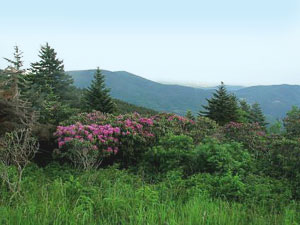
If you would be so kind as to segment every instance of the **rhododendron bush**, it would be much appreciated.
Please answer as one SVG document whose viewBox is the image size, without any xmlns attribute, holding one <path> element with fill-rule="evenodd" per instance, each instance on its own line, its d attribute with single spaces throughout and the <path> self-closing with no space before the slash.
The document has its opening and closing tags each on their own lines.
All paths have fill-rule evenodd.
<svg viewBox="0 0 300 225">
<path fill-rule="evenodd" d="M 256 153 L 265 151 L 267 146 L 267 138 L 268 138 L 263 128 L 257 123 L 244 123 L 230 122 L 223 127 L 223 132 L 227 140 L 234 141 L 242 143 L 248 149 L 256 152 Z M 259 150 L 261 151 L 256 151 Z"/>
<path fill-rule="evenodd" d="M 76 158 L 77 165 L 80 158 L 91 159 L 95 165 L 99 166 L 103 159 L 108 159 L 113 162 L 119 160 L 123 165 L 134 164 L 138 162 L 142 154 L 150 147 L 156 144 L 159 138 L 168 134 L 172 133 L 177 135 L 182 134 L 199 136 L 199 123 L 174 114 L 163 113 L 150 117 L 143 117 L 137 113 L 116 116 L 109 114 L 103 114 L 99 112 L 83 113 L 71 118 L 67 121 L 63 122 L 61 126 L 58 126 L 54 135 L 57 137 L 59 151 L 57 151 L 59 156 L 68 158 L 75 164 L 74 155 L 78 155 Z M 82 153 L 86 153 L 83 158 Z M 206 135 L 200 135 L 202 138 Z"/>
</svg>

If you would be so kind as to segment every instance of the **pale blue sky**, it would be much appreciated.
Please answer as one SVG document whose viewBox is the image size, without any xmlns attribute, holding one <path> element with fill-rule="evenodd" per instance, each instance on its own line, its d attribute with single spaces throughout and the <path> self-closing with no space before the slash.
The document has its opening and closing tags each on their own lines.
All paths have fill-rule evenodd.
<svg viewBox="0 0 300 225">
<path fill-rule="evenodd" d="M 298 0 L 203 0 L 194 1 L 158 0 L 144 1 L 140 0 L 74 1 L 55 0 L 49 1 L 20 0 L 12 2 L 6 1 L 1 2 L 0 25 L 1 32 L 0 39 L 0 57 L 11 57 L 13 45 L 18 44 L 24 52 L 25 66 L 37 60 L 37 56 L 40 45 L 47 41 L 57 50 L 59 58 L 64 59 L 66 70 L 92 69 L 98 66 L 104 69 L 113 70 L 125 70 L 152 80 L 177 83 L 214 85 L 218 84 L 221 80 L 228 84 L 240 84 L 244 85 L 263 84 L 300 84 L 300 5 Z M 1 58 L 0 68 L 4 68 L 7 64 Z"/>
</svg>

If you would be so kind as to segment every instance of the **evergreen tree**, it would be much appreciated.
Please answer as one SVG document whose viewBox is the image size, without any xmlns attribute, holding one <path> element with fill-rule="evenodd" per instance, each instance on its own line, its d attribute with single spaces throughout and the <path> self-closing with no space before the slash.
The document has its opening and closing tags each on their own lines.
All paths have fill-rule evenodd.
<svg viewBox="0 0 300 225">
<path fill-rule="evenodd" d="M 300 108 L 296 106 L 293 106 L 291 110 L 287 112 L 286 116 L 283 120 L 283 123 L 287 136 L 291 138 L 298 137 L 296 138 L 300 137 Z"/>
<path fill-rule="evenodd" d="M 200 113 L 199 114 L 207 117 L 211 119 L 216 121 L 219 125 L 223 125 L 229 122 L 234 121 L 238 121 L 239 119 L 238 106 L 236 97 L 233 95 L 228 93 L 223 82 L 221 82 L 221 86 L 218 89 L 213 95 L 212 99 L 207 99 L 208 105 L 202 107 L 207 111 L 200 111 Z"/>
<path fill-rule="evenodd" d="M 250 117 L 250 122 L 254 123 L 258 123 L 260 126 L 265 128 L 267 124 L 266 121 L 265 117 L 259 104 L 258 103 L 254 103 L 251 108 Z"/>
<path fill-rule="evenodd" d="M 22 57 L 23 52 L 19 50 L 18 46 L 15 46 L 14 49 L 15 50 L 13 59 L 3 58 L 10 64 L 0 75 L 1 75 L 0 84 L 2 96 L 7 99 L 16 100 L 14 101 L 19 101 L 21 97 L 21 92 L 25 92 L 24 91 L 26 85 L 25 76 L 25 70 L 22 69 L 23 64 Z"/>
<path fill-rule="evenodd" d="M 13 59 L 4 58 L 10 65 L 6 69 L 0 73 L 1 78 L 0 79 L 0 97 L 6 101 L 9 102 L 10 106 L 14 108 L 16 116 L 19 115 L 19 123 L 28 127 L 30 127 L 36 122 L 37 116 L 36 112 L 32 111 L 31 103 L 28 99 L 28 94 L 26 90 L 28 86 L 27 83 L 25 71 L 22 67 L 23 65 L 22 56 L 23 52 L 19 50 L 18 46 L 14 46 L 14 55 Z"/>
<path fill-rule="evenodd" d="M 239 108 L 240 118 L 240 122 L 247 123 L 249 123 L 251 120 L 251 106 L 244 100 L 240 100 L 239 103 Z"/>
<path fill-rule="evenodd" d="M 105 87 L 104 77 L 101 72 L 101 71 L 98 67 L 94 76 L 94 80 L 92 81 L 91 85 L 87 90 L 85 94 L 85 104 L 87 108 L 88 111 L 96 110 L 99 111 L 106 113 L 111 113 L 114 111 L 115 107 L 114 103 L 112 99 L 109 94 L 110 90 L 109 89 Z"/>
<path fill-rule="evenodd" d="M 40 61 L 31 64 L 31 74 L 29 75 L 29 79 L 32 85 L 33 92 L 38 93 L 36 97 L 41 99 L 38 100 L 40 103 L 46 95 L 51 94 L 46 91 L 53 90 L 54 94 L 58 96 L 62 100 L 67 100 L 69 99 L 68 95 L 68 91 L 72 88 L 73 80 L 69 75 L 64 72 L 64 68 L 63 61 L 57 58 L 57 54 L 54 49 L 50 47 L 47 42 L 46 45 L 41 47 L 39 54 Z"/>
<path fill-rule="evenodd" d="M 192 110 L 188 110 L 185 116 L 187 118 L 190 120 L 195 120 L 195 118 L 192 112 L 190 111 Z"/>
<path fill-rule="evenodd" d="M 76 109 L 72 108 L 67 104 L 63 104 L 50 86 L 51 85 L 47 85 L 46 87 L 49 94 L 42 100 L 40 107 L 40 115 L 39 122 L 45 124 L 53 124 L 57 125 L 60 122 L 68 118 L 72 115 L 73 115 L 79 112 Z"/>
</svg>

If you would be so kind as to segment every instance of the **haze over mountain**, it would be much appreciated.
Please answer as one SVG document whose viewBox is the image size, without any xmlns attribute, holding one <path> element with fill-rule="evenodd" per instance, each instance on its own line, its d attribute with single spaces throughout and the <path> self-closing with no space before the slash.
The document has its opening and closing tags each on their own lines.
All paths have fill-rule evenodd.
<svg viewBox="0 0 300 225">
<path fill-rule="evenodd" d="M 106 79 L 106 84 L 111 90 L 111 95 L 115 98 L 137 105 L 153 109 L 159 111 L 164 111 L 177 113 L 183 115 L 189 110 L 196 114 L 201 110 L 201 106 L 206 104 L 206 98 L 210 98 L 215 89 L 216 88 L 199 88 L 176 85 L 163 84 L 149 80 L 125 71 L 118 71 L 114 72 L 105 70 L 102 71 Z M 247 100 L 250 104 L 256 102 L 260 104 L 264 112 L 269 120 L 273 120 L 277 118 L 282 118 L 286 113 L 294 105 L 300 106 L 300 85 L 281 85 L 257 86 L 248 87 L 229 86 L 228 90 L 232 91 L 238 98 Z M 85 88 L 89 86 L 94 74 L 95 70 L 83 70 L 79 71 L 69 71 L 68 73 L 73 77 L 75 85 L 81 88 Z"/>
</svg>

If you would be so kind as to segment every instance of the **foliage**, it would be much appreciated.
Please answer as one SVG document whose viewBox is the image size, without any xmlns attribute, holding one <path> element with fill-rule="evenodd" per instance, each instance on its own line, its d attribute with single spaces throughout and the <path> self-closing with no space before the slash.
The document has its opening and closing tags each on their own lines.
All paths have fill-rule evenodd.
<svg viewBox="0 0 300 225">
<path fill-rule="evenodd" d="M 235 122 L 239 120 L 238 107 L 237 100 L 235 96 L 231 94 L 228 93 L 223 82 L 222 81 L 221 85 L 218 90 L 214 93 L 212 98 L 211 99 L 207 99 L 208 105 L 202 107 L 207 111 L 200 112 L 200 115 L 203 115 L 211 119 L 216 121 L 219 125 L 223 125 L 229 122 L 234 121 L 236 121 Z"/>
<path fill-rule="evenodd" d="M 195 121 L 195 123 L 193 123 L 193 129 L 192 129 L 187 133 L 185 134 L 192 137 L 195 143 L 199 143 L 208 137 L 213 137 L 219 139 L 221 138 L 222 134 L 221 135 L 221 130 L 218 124 L 214 121 L 206 117 L 199 116 Z"/>
<path fill-rule="evenodd" d="M 191 120 L 195 120 L 195 116 L 193 114 L 190 110 L 188 110 L 185 116 L 187 119 Z"/>
<path fill-rule="evenodd" d="M 258 152 L 260 151 L 264 151 L 266 148 L 266 134 L 264 130 L 259 124 L 255 123 L 241 123 L 231 122 L 226 125 L 222 128 L 225 139 L 233 141 L 242 143 L 245 147 L 253 152 L 259 153 Z"/>
<path fill-rule="evenodd" d="M 118 157 L 122 159 L 122 164 L 133 163 L 139 159 L 141 153 L 152 143 L 156 136 L 153 132 L 154 122 L 152 118 L 145 118 L 136 113 L 134 114 L 122 115 L 118 116 L 101 114 L 100 112 L 94 112 L 89 114 L 84 113 L 78 116 L 78 123 L 67 126 L 59 126 L 55 134 L 58 138 L 58 145 L 66 153 L 70 151 L 72 152 L 73 141 L 76 140 L 83 143 L 92 143 L 92 151 L 99 151 L 99 157 L 112 156 L 118 153 Z M 75 118 L 71 118 L 72 123 Z"/>
<path fill-rule="evenodd" d="M 265 128 L 267 124 L 266 121 L 265 117 L 259 104 L 258 103 L 254 103 L 251 107 L 250 116 L 250 122 L 254 123 L 258 123 L 262 128 Z"/>
<path fill-rule="evenodd" d="M 94 80 L 92 82 L 90 87 L 86 90 L 85 95 L 85 104 L 87 108 L 88 111 L 92 111 L 94 110 L 99 111 L 105 113 L 111 113 L 114 111 L 115 107 L 114 103 L 109 95 L 110 90 L 105 87 L 104 78 L 99 68 L 98 67 L 94 76 Z"/>
<path fill-rule="evenodd" d="M 54 93 L 53 88 L 52 88 L 48 85 L 46 85 L 46 87 L 49 91 L 48 90 L 48 94 L 42 101 L 40 107 L 40 115 L 39 122 L 45 124 L 57 124 L 61 121 L 66 119 L 73 115 L 79 111 L 75 108 L 71 108 L 68 104 L 63 104 L 59 97 Z"/>
<path fill-rule="evenodd" d="M 6 72 L 1 71 L 0 82 L 4 81 L 10 85 L 1 87 L 1 93 L 12 91 L 12 99 L 0 100 L 0 118 L 1 126 L 9 124 L 11 129 L 5 129 L 0 133 L 13 130 L 0 137 L 0 224 L 181 224 L 299 224 L 300 174 L 299 109 L 294 107 L 283 122 L 287 133 L 282 133 L 279 125 L 266 131 L 264 117 L 258 104 L 250 106 L 243 100 L 238 105 L 236 97 L 227 92 L 223 83 L 207 104 L 205 115 L 194 118 L 190 111 L 185 117 L 169 113 L 159 113 L 119 101 L 111 99 L 100 70 L 96 71 L 94 82 L 87 92 L 72 86 L 72 79 L 65 74 L 62 61 L 57 59 L 55 50 L 47 44 L 40 51 L 40 61 L 33 64 L 29 76 L 20 69 L 22 64 L 21 55 L 17 47 L 14 60 L 6 60 L 12 64 Z M 56 158 L 50 157 L 46 160 L 38 154 L 43 164 L 30 164 L 37 151 L 52 153 L 54 145 Z M 35 114 L 30 105 L 25 103 L 29 96 L 40 113 L 40 124 L 36 124 Z M 90 106 L 87 110 L 98 109 L 89 113 L 82 113 L 84 98 Z M 116 101 L 120 108 L 111 115 L 102 112 L 109 112 Z M 21 85 L 23 77 L 32 82 L 30 86 L 25 88 Z M 23 97 L 19 94 L 29 90 L 29 95 Z M 33 133 L 39 137 L 40 149 L 38 142 Z M 142 114 L 132 112 L 137 110 L 141 110 Z M 46 161 L 52 162 L 47 167 Z M 119 113 L 125 111 L 129 114 Z"/>
<path fill-rule="evenodd" d="M 73 81 L 71 77 L 64 72 L 64 68 L 63 61 L 57 58 L 57 54 L 54 49 L 50 47 L 47 42 L 45 46 L 41 46 L 39 58 L 40 58 L 40 61 L 31 64 L 30 74 L 27 75 L 27 79 L 30 84 L 27 91 L 31 101 L 35 110 L 39 111 L 42 115 L 39 122 L 43 123 L 58 124 L 58 122 L 64 120 L 68 115 L 67 111 L 77 111 L 75 110 L 68 109 L 70 103 L 75 102 L 71 99 L 77 98 L 72 95 L 74 91 Z"/>
<path fill-rule="evenodd" d="M 21 185 L 23 173 L 24 170 L 34 156 L 38 150 L 39 146 L 36 139 L 33 137 L 30 129 L 21 129 L 8 133 L 6 133 L 4 137 L 0 140 L 0 176 L 7 185 L 10 191 L 15 194 L 19 194 L 21 190 Z M 16 166 L 15 178 L 11 172 L 11 166 Z"/>
<path fill-rule="evenodd" d="M 282 121 L 278 120 L 277 121 L 273 123 L 273 124 L 268 127 L 268 133 L 276 135 L 279 135 L 283 133 L 283 125 Z"/>
<path fill-rule="evenodd" d="M 191 161 L 195 155 L 194 149 L 193 138 L 183 135 L 170 135 L 165 137 L 160 140 L 158 145 L 151 148 L 143 155 L 143 160 L 140 164 L 141 167 L 146 170 L 146 174 L 153 180 L 159 180 L 163 177 L 165 177 L 168 172 L 175 170 L 182 170 L 186 175 L 192 173 Z"/>
<path fill-rule="evenodd" d="M 268 154 L 265 155 L 262 162 L 263 163 L 262 167 L 262 171 L 269 176 L 274 177 L 278 179 L 288 179 L 292 186 L 293 197 L 300 200 L 300 193 L 299 189 L 300 181 L 300 162 L 299 158 L 300 154 L 300 144 L 298 140 L 292 140 L 280 137 L 272 140 L 269 144 L 269 149 Z"/>
<path fill-rule="evenodd" d="M 1 224 L 5 225 L 21 223 L 25 225 L 38 224 L 106 224 L 142 224 L 159 225 L 168 224 L 172 225 L 181 224 L 193 225 L 198 224 L 230 224 L 237 225 L 260 224 L 296 224 L 300 222 L 298 211 L 299 207 L 296 203 L 291 203 L 278 210 L 267 207 L 265 203 L 243 204 L 224 200 L 237 196 L 247 192 L 247 187 L 243 186 L 238 178 L 229 175 L 221 180 L 217 177 L 213 179 L 200 174 L 186 181 L 182 180 L 176 173 L 170 173 L 163 182 L 154 185 L 145 183 L 141 176 L 133 175 L 124 170 L 119 170 L 115 168 L 102 169 L 95 171 L 78 172 L 67 167 L 52 165 L 45 168 L 29 167 L 25 170 L 23 182 L 24 198 L 20 199 L 16 198 L 9 204 L 6 199 L 10 197 L 2 188 L 0 202 Z M 206 195 L 203 191 L 204 185 L 208 186 L 209 182 L 215 196 L 222 196 L 223 200 L 214 199 Z M 255 192 L 262 197 L 263 193 Z M 276 197 L 275 192 L 271 197 Z M 266 184 L 263 188 L 269 188 Z"/>
<path fill-rule="evenodd" d="M 21 51 L 20 50 L 18 46 L 14 46 L 14 58 L 12 59 L 4 58 L 10 65 L 3 71 L 0 74 L 1 77 L 0 82 L 0 96 L 5 99 L 8 100 L 17 102 L 20 101 L 24 94 L 25 89 L 27 85 L 25 78 L 25 71 L 26 70 L 22 69 L 23 63 L 22 58 L 23 52 Z"/>
<path fill-rule="evenodd" d="M 116 104 L 116 109 L 115 114 L 123 114 L 134 113 L 136 112 L 142 115 L 150 115 L 152 116 L 158 114 L 158 112 L 154 110 L 147 108 L 131 104 L 117 99 L 113 99 L 115 106 Z"/>
<path fill-rule="evenodd" d="M 46 87 L 49 86 L 53 89 L 54 93 L 58 95 L 62 99 L 67 99 L 68 90 L 70 89 L 73 82 L 72 78 L 64 72 L 64 68 L 63 61 L 57 58 L 57 54 L 54 49 L 50 47 L 51 46 L 47 43 L 41 47 L 39 54 L 40 61 L 31 64 L 31 67 L 29 77 L 30 82 L 32 87 L 42 95 L 47 95 L 49 88 Z"/>
<path fill-rule="evenodd" d="M 252 171 L 254 166 L 254 161 L 252 157 L 247 150 L 245 150 L 241 144 L 235 142 L 229 143 L 225 143 L 223 144 L 213 139 L 207 139 L 204 143 L 197 146 L 195 150 L 196 154 L 194 158 L 195 163 L 195 167 L 199 167 L 197 169 L 198 172 L 213 173 L 223 174 L 228 173 L 243 175 Z"/>
<path fill-rule="evenodd" d="M 286 130 L 287 136 L 290 137 L 294 138 L 295 137 L 300 137 L 300 108 L 293 106 L 292 108 L 287 114 L 283 121 L 285 130 Z"/>
</svg>

